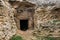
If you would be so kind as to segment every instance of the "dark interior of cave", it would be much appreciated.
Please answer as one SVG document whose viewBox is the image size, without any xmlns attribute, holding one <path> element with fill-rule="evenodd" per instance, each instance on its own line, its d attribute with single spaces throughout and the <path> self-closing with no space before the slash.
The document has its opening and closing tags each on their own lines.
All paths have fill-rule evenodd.
<svg viewBox="0 0 60 40">
<path fill-rule="evenodd" d="M 20 20 L 20 30 L 25 31 L 28 29 L 28 20 Z"/>
</svg>

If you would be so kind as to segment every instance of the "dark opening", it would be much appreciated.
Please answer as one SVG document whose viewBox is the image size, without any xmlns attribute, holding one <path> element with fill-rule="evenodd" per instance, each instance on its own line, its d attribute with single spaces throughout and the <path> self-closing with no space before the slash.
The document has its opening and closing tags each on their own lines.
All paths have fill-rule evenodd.
<svg viewBox="0 0 60 40">
<path fill-rule="evenodd" d="M 20 20 L 20 28 L 22 31 L 26 31 L 28 28 L 28 20 Z"/>
</svg>

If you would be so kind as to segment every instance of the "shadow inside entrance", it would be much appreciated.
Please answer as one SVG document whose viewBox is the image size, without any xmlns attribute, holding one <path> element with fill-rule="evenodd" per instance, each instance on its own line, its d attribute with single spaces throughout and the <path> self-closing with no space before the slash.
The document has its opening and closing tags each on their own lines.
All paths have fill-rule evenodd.
<svg viewBox="0 0 60 40">
<path fill-rule="evenodd" d="M 20 20 L 20 30 L 25 31 L 28 29 L 28 20 Z"/>
</svg>

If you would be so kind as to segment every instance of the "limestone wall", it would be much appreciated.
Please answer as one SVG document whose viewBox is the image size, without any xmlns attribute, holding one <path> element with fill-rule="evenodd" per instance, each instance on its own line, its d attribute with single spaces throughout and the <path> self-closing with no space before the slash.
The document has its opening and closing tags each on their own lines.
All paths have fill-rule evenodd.
<svg viewBox="0 0 60 40">
<path fill-rule="evenodd" d="M 58 8 L 52 8 L 55 7 L 54 5 L 52 6 L 49 5 L 50 6 L 46 7 L 44 5 L 40 7 L 39 5 L 35 5 L 39 7 L 35 10 L 35 14 L 32 10 L 33 13 L 34 14 L 27 12 L 23 12 L 23 15 L 21 12 L 20 14 L 18 13 L 16 17 L 17 17 L 18 21 L 18 23 L 20 19 L 24 19 L 25 18 L 31 20 L 29 21 L 31 24 L 32 20 L 34 20 L 34 29 L 35 27 L 34 32 L 37 36 L 48 36 L 59 37 L 60 35 L 60 9 Z M 13 10 L 8 10 L 9 6 L 8 8 L 6 7 L 2 7 L 4 8 L 0 8 L 0 40 L 9 40 L 12 36 L 16 34 L 17 29 L 16 26 L 14 19 L 14 12 L 10 12 Z M 19 26 L 19 23 L 16 24 Z M 34 15 L 33 19 L 32 17 Z M 29 25 L 31 26 L 32 24 Z M 45 4 L 47 5 L 49 4 Z M 25 10 L 24 8 L 23 10 Z M 42 2 L 43 2 L 43 1 L 42 0 Z M 44 7 L 43 8 L 43 6 L 44 6 Z M 28 13 L 29 13 L 29 14 L 28 15 Z"/>
<path fill-rule="evenodd" d="M 48 36 L 59 37 L 60 36 L 59 32 L 60 34 L 60 9 L 49 10 L 52 8 L 48 9 L 48 7 L 42 8 L 44 7 L 38 7 L 36 11 L 35 10 L 34 19 L 35 32 L 38 36 Z"/>
<path fill-rule="evenodd" d="M 0 6 L 0 40 L 9 40 L 12 36 L 16 34 L 16 29 L 17 31 L 16 25 L 14 19 L 14 15 L 13 17 L 14 13 L 10 11 L 5 7 L 3 7 L 1 8 Z"/>
</svg>

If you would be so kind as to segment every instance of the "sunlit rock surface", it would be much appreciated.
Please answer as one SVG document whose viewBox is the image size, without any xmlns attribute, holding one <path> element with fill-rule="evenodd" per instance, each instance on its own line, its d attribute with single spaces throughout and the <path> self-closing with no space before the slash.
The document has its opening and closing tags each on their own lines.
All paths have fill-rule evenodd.
<svg viewBox="0 0 60 40">
<path fill-rule="evenodd" d="M 60 13 L 59 11 L 60 11 L 60 10 L 52 10 L 48 9 L 48 7 L 44 8 L 42 7 L 41 7 L 37 8 L 37 10 L 35 12 L 34 16 L 35 28 L 35 34 L 34 32 L 35 36 L 41 37 L 41 36 L 54 37 L 60 37 L 60 33 L 59 35 L 60 31 L 60 27 L 59 29 L 60 25 L 60 15 L 59 17 Z"/>
<path fill-rule="evenodd" d="M 34 17 L 33 15 L 34 19 L 34 33 L 33 31 L 34 34 L 32 35 L 36 34 L 34 35 L 39 37 L 42 36 L 49 36 L 56 37 L 60 37 L 60 0 L 25 0 L 31 3 L 36 5 L 35 10 Z M 5 7 L 2 8 L 4 9 L 0 9 L 1 13 L 0 11 L 0 40 L 9 40 L 12 36 L 16 34 L 16 30 L 17 30 L 15 21 L 14 20 L 14 12 L 10 12 L 13 10 L 11 8 L 10 10 L 8 9 L 10 6 L 7 8 L 7 6 Z M 20 0 L 21 2 L 23 1 L 21 0 Z M 4 6 L 5 6 L 5 5 L 4 4 Z"/>
<path fill-rule="evenodd" d="M 56 7 L 60 7 L 60 0 L 27 0 L 27 1 L 37 5 L 41 6 L 45 5 L 44 6 L 48 5 L 46 6 L 54 6 L 55 4 Z"/>
<path fill-rule="evenodd" d="M 17 31 L 15 20 L 14 22 L 14 18 L 13 14 L 14 16 L 13 12 L 9 11 L 6 7 L 0 7 L 0 40 L 9 40 L 12 36 L 16 34 L 16 29 Z"/>
</svg>

